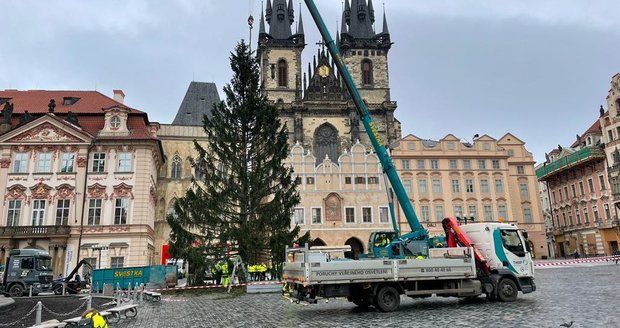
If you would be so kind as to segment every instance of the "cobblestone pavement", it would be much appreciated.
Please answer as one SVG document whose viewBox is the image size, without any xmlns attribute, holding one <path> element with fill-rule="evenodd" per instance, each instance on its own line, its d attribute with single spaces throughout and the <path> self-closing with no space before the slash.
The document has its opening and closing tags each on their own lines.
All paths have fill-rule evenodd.
<svg viewBox="0 0 620 328">
<path fill-rule="evenodd" d="M 276 294 L 244 294 L 240 296 L 231 296 L 224 294 L 207 294 L 172 296 L 164 296 L 161 303 L 141 306 L 137 319 L 121 322 L 120 327 L 341 327 L 545 327 L 558 327 L 562 323 L 574 321 L 573 327 L 620 327 L 620 312 L 618 308 L 620 301 L 620 265 L 594 265 L 590 266 L 540 269 L 536 271 L 538 292 L 527 295 L 519 295 L 518 301 L 511 303 L 490 303 L 482 298 L 476 303 L 466 303 L 454 298 L 411 299 L 403 296 L 400 310 L 392 313 L 382 313 L 371 309 L 363 312 L 344 300 L 332 300 L 328 303 L 321 302 L 315 305 L 296 305 Z"/>
</svg>

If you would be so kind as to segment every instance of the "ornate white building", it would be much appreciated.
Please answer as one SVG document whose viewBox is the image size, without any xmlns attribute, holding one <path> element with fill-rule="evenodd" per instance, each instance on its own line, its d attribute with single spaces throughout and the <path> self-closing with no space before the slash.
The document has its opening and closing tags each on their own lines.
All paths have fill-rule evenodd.
<svg viewBox="0 0 620 328">
<path fill-rule="evenodd" d="M 114 99 L 95 91 L 28 91 L 6 90 L 0 92 L 0 106 L 4 107 L 0 129 L 0 200 L 3 206 L 0 215 L 0 258 L 5 259 L 10 249 L 33 248 L 50 251 L 54 274 L 67 273 L 81 259 L 87 259 L 95 267 L 114 267 L 147 265 L 153 262 L 157 171 L 163 160 L 161 145 L 156 137 L 157 124 L 149 123 L 147 114 L 124 105 L 124 93 L 116 89 Z"/>
</svg>

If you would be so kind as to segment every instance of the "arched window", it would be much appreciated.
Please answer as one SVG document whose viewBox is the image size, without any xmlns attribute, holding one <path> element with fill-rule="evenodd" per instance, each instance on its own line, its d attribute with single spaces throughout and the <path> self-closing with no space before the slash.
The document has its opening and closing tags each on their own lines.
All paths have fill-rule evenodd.
<svg viewBox="0 0 620 328">
<path fill-rule="evenodd" d="M 287 62 L 283 59 L 282 59 L 278 61 L 278 86 L 281 87 L 287 87 L 288 77 L 288 67 Z"/>
<path fill-rule="evenodd" d="M 321 164 L 327 155 L 331 161 L 336 162 L 340 156 L 339 137 L 338 130 L 332 125 L 328 123 L 324 123 L 315 130 L 314 137 L 314 144 L 313 146 L 315 154 L 316 160 L 316 164 Z"/>
<path fill-rule="evenodd" d="M 182 176 L 182 163 L 180 157 L 177 155 L 175 155 L 172 161 L 172 165 L 171 176 L 172 179 L 180 179 Z"/>
<path fill-rule="evenodd" d="M 371 61 L 365 58 L 362 62 L 362 85 L 372 85 L 373 83 L 373 66 Z"/>
</svg>

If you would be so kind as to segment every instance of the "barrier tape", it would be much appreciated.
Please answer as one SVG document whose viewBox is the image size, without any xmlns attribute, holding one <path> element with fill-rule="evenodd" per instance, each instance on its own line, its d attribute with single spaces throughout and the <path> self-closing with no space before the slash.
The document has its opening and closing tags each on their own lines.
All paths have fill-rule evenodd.
<svg viewBox="0 0 620 328">
<path fill-rule="evenodd" d="M 561 266 L 588 263 L 595 263 L 615 261 L 620 259 L 620 256 L 606 256 L 602 257 L 597 257 L 577 259 L 560 261 L 544 262 L 539 262 L 534 264 L 535 268 L 536 267 Z"/>
<path fill-rule="evenodd" d="M 238 287 L 258 285 L 275 285 L 282 284 L 282 281 L 268 281 L 264 282 L 257 282 L 245 283 L 226 285 L 205 285 L 197 286 L 177 287 L 169 288 L 151 289 L 146 290 L 152 292 L 168 291 L 189 290 L 202 289 L 223 288 L 234 287 Z"/>
</svg>

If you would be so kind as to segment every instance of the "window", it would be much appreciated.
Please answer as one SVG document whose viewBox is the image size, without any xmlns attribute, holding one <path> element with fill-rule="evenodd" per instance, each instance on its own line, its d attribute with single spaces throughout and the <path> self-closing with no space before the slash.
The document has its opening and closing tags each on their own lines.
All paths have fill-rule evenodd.
<svg viewBox="0 0 620 328">
<path fill-rule="evenodd" d="M 403 180 L 403 186 L 408 194 L 412 192 L 412 181 L 408 179 L 404 179 L 406 180 Z"/>
<path fill-rule="evenodd" d="M 478 160 L 478 168 L 481 170 L 485 170 L 486 168 L 486 160 Z"/>
<path fill-rule="evenodd" d="M 584 224 L 587 225 L 589 224 L 589 215 L 588 208 L 586 207 L 584 207 Z"/>
<path fill-rule="evenodd" d="M 569 198 L 568 187 L 565 186 L 564 189 L 564 194 L 566 199 L 568 200 Z"/>
<path fill-rule="evenodd" d="M 368 177 L 368 184 L 378 184 L 378 177 L 370 176 L 372 177 Z"/>
<path fill-rule="evenodd" d="M 288 67 L 287 62 L 283 59 L 282 59 L 278 61 L 278 87 L 287 87 L 288 83 Z"/>
<path fill-rule="evenodd" d="M 388 207 L 379 207 L 379 222 L 382 223 L 388 223 L 389 221 Z"/>
<path fill-rule="evenodd" d="M 424 170 L 425 168 L 425 160 L 417 160 L 417 169 L 420 170 Z"/>
<path fill-rule="evenodd" d="M 552 194 L 552 198 L 554 202 L 557 202 L 556 197 L 555 191 L 553 191 Z"/>
<path fill-rule="evenodd" d="M 443 205 L 435 205 L 435 219 L 437 222 L 441 222 L 444 218 L 444 209 Z"/>
<path fill-rule="evenodd" d="M 119 154 L 118 165 L 118 171 L 121 172 L 131 172 L 132 170 L 132 154 L 130 153 L 121 153 Z"/>
<path fill-rule="evenodd" d="M 321 208 L 312 208 L 312 224 L 321 224 L 322 222 L 322 217 Z"/>
<path fill-rule="evenodd" d="M 532 210 L 529 208 L 524 208 L 523 211 L 524 223 L 531 223 L 533 222 L 532 217 Z"/>
<path fill-rule="evenodd" d="M 352 183 L 351 177 L 345 177 L 345 184 L 351 184 L 351 181 Z M 299 177 L 298 179 L 300 179 Z"/>
<path fill-rule="evenodd" d="M 84 265 L 82 267 L 82 277 L 89 276 L 93 275 L 92 274 L 92 268 L 97 268 L 97 258 L 84 258 L 83 260 L 90 264 L 90 266 Z"/>
<path fill-rule="evenodd" d="M 362 85 L 366 86 L 367 85 L 372 85 L 373 83 L 373 66 L 371 61 L 367 59 L 366 59 L 361 62 L 362 67 Z"/>
<path fill-rule="evenodd" d="M 119 117 L 117 116 L 113 116 L 111 119 L 110 124 L 111 122 L 111 128 L 114 129 L 118 129 L 120 127 L 121 123 L 121 121 Z"/>
<path fill-rule="evenodd" d="M 460 181 L 457 179 L 453 179 L 452 181 L 451 179 L 452 191 L 454 193 L 459 193 L 460 191 Z"/>
<path fill-rule="evenodd" d="M 70 200 L 68 199 L 60 199 L 57 201 L 56 214 L 56 225 L 67 225 L 68 223 L 69 214 L 70 210 Z"/>
<path fill-rule="evenodd" d="M 305 224 L 304 211 L 304 209 L 302 208 L 295 208 L 294 211 L 294 220 L 293 220 L 295 224 Z"/>
<path fill-rule="evenodd" d="M 609 141 L 613 141 L 613 130 L 608 130 L 608 135 Z"/>
<path fill-rule="evenodd" d="M 365 223 L 372 223 L 372 208 L 370 207 L 363 207 L 362 210 L 362 222 Z"/>
<path fill-rule="evenodd" d="M 579 181 L 579 183 L 580 195 L 583 196 L 585 195 L 583 181 Z"/>
<path fill-rule="evenodd" d="M 418 182 L 419 186 L 418 184 L 419 193 L 426 193 L 428 192 L 427 187 L 427 180 L 425 179 L 420 179 Z"/>
<path fill-rule="evenodd" d="M 453 208 L 454 216 L 457 217 L 463 217 L 463 206 L 461 205 L 454 205 Z"/>
<path fill-rule="evenodd" d="M 575 215 L 577 223 L 577 225 L 580 225 L 581 223 L 580 212 L 577 208 L 577 210 L 575 210 Z"/>
<path fill-rule="evenodd" d="M 348 223 L 355 223 L 355 208 L 351 207 L 347 207 L 346 209 L 345 207 L 345 222 Z"/>
<path fill-rule="evenodd" d="M 61 172 L 64 173 L 72 173 L 74 170 L 75 154 L 73 153 L 64 153 L 62 154 L 61 163 Z"/>
<path fill-rule="evenodd" d="M 20 200 L 9 200 L 8 203 L 7 222 L 7 226 L 18 226 L 20 221 L 21 213 L 21 209 L 22 201 Z"/>
<path fill-rule="evenodd" d="M 487 179 L 481 179 L 480 182 L 481 192 L 484 193 L 488 193 L 490 192 L 489 183 Z"/>
<path fill-rule="evenodd" d="M 40 199 L 35 199 L 34 201 L 33 199 L 32 220 L 32 226 L 39 226 L 43 225 L 45 217 L 45 210 L 46 200 Z"/>
<path fill-rule="evenodd" d="M 458 169 L 457 162 L 457 160 L 453 159 L 452 158 L 449 162 L 449 167 L 451 170 L 455 170 Z"/>
<path fill-rule="evenodd" d="M 599 222 L 600 220 L 600 218 L 598 210 L 598 206 L 596 205 L 594 205 L 593 208 L 593 210 L 595 222 Z"/>
<path fill-rule="evenodd" d="M 13 168 L 13 173 L 26 173 L 28 168 L 28 153 L 16 153 Z"/>
<path fill-rule="evenodd" d="M 520 238 L 517 230 L 501 230 L 501 239 L 503 244 L 506 249 L 515 255 L 521 257 L 525 257 L 525 250 Z"/>
<path fill-rule="evenodd" d="M 507 209 L 506 205 L 502 204 L 500 205 L 498 205 L 498 215 L 500 218 L 507 219 Z"/>
<path fill-rule="evenodd" d="M 608 204 L 604 204 L 604 208 L 605 216 L 606 220 L 609 221 L 611 220 L 611 216 L 609 206 Z"/>
<path fill-rule="evenodd" d="M 507 151 L 509 157 L 513 157 L 514 155 L 514 151 L 510 149 Z"/>
<path fill-rule="evenodd" d="M 123 268 L 124 266 L 124 257 L 111 257 L 110 266 L 110 268 Z"/>
<path fill-rule="evenodd" d="M 38 155 L 38 159 L 37 172 L 42 173 L 47 173 L 51 172 L 52 153 L 39 153 Z"/>
<path fill-rule="evenodd" d="M 172 161 L 171 172 L 171 178 L 174 179 L 180 179 L 182 176 L 182 165 L 180 157 L 177 155 L 175 155 Z"/>
<path fill-rule="evenodd" d="M 447 145 L 447 149 L 450 150 L 454 150 L 456 149 L 455 144 L 454 142 L 448 142 Z"/>
<path fill-rule="evenodd" d="M 502 193 L 504 192 L 504 188 L 503 181 L 502 179 L 496 179 L 495 182 L 495 187 L 496 193 Z"/>
<path fill-rule="evenodd" d="M 487 221 L 491 221 L 493 220 L 493 216 L 492 209 L 491 205 L 484 205 L 483 210 L 484 216 L 484 220 Z"/>
<path fill-rule="evenodd" d="M 466 170 L 471 170 L 472 166 L 471 165 L 471 160 L 467 159 L 466 159 L 464 160 L 463 161 L 463 168 Z"/>
<path fill-rule="evenodd" d="M 432 185 L 433 193 L 440 193 L 442 192 L 441 181 L 440 179 L 432 179 Z"/>
<path fill-rule="evenodd" d="M 101 173 L 105 172 L 105 168 L 106 154 L 104 153 L 94 153 L 93 155 L 92 172 L 97 173 Z"/>
<path fill-rule="evenodd" d="M 430 160 L 431 164 L 431 169 L 434 170 L 438 170 L 439 168 L 439 161 L 435 159 L 432 159 Z"/>
<path fill-rule="evenodd" d="M 409 170 L 410 168 L 410 161 L 407 159 L 403 159 L 402 162 L 402 168 L 406 170 Z"/>
<path fill-rule="evenodd" d="M 101 215 L 102 199 L 90 199 L 89 202 L 88 223 L 88 225 L 100 225 Z"/>
<path fill-rule="evenodd" d="M 474 191 L 474 186 L 473 179 L 466 179 L 465 182 L 466 188 L 466 192 L 469 193 L 473 193 Z"/>
<path fill-rule="evenodd" d="M 476 205 L 469 205 L 468 208 L 468 215 L 471 217 L 476 218 L 477 216 L 477 209 Z"/>
<path fill-rule="evenodd" d="M 114 224 L 116 225 L 127 224 L 128 213 L 129 205 L 129 199 L 127 198 L 117 198 L 115 204 L 115 209 Z"/>
<path fill-rule="evenodd" d="M 429 222 L 430 220 L 430 207 L 427 205 L 422 205 L 421 208 L 421 217 L 424 222 Z"/>
<path fill-rule="evenodd" d="M 522 197 L 526 198 L 529 197 L 529 192 L 528 187 L 526 183 L 520 183 L 519 186 L 520 193 Z"/>
<path fill-rule="evenodd" d="M 366 182 L 366 181 L 365 177 L 356 177 L 355 180 L 355 184 L 365 184 Z M 312 177 L 313 182 L 311 183 L 314 183 L 314 179 Z"/>
<path fill-rule="evenodd" d="M 599 178 L 600 186 L 601 190 L 605 190 L 606 188 L 605 180 L 603 175 L 600 175 Z"/>
<path fill-rule="evenodd" d="M 410 142 L 408 143 L 407 144 L 407 149 L 410 150 L 415 150 L 415 144 L 414 142 Z"/>
<path fill-rule="evenodd" d="M 524 166 L 522 165 L 517 165 L 517 174 L 525 174 Z"/>
<path fill-rule="evenodd" d="M 34 258 L 22 258 L 21 261 L 20 265 L 20 269 L 34 269 L 35 267 L 34 262 Z"/>
<path fill-rule="evenodd" d="M 498 160 L 492 160 L 492 168 L 496 170 L 499 170 L 500 168 L 500 161 Z"/>
<path fill-rule="evenodd" d="M 593 181 L 590 177 L 590 179 L 588 179 L 589 192 L 592 194 L 594 193 L 594 190 Z"/>
</svg>

